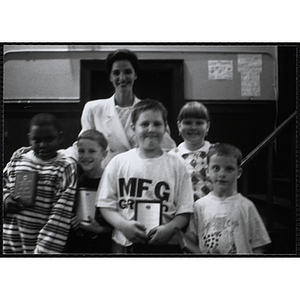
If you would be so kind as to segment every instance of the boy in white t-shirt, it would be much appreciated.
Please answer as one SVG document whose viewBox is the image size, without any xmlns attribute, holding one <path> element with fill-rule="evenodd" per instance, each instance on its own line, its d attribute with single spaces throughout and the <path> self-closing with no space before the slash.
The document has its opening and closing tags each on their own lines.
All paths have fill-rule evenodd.
<svg viewBox="0 0 300 300">
<path fill-rule="evenodd" d="M 176 228 L 180 229 L 187 225 L 193 209 L 193 193 L 190 178 L 183 163 L 178 158 L 163 151 L 161 145 L 167 124 L 167 111 L 161 103 L 153 100 L 143 100 L 135 105 L 132 114 L 132 127 L 138 140 L 139 147 L 118 155 L 111 160 L 104 172 L 98 191 L 98 204 L 104 217 L 114 228 L 113 237 L 113 253 L 182 253 L 175 237 Z M 162 204 L 162 215 L 161 224 L 150 230 L 141 222 L 136 220 L 135 212 L 137 201 L 157 202 Z"/>
<path fill-rule="evenodd" d="M 238 148 L 228 144 L 218 143 L 211 147 L 207 154 L 208 166 L 208 174 L 213 184 L 213 191 L 206 196 L 196 201 L 194 205 L 194 213 L 188 229 L 188 233 L 198 244 L 200 253 L 223 254 L 240 254 L 263 253 L 263 246 L 270 243 L 271 241 L 261 218 L 252 202 L 237 192 L 237 179 L 242 175 L 242 170 L 240 166 L 242 158 L 242 154 Z"/>
</svg>

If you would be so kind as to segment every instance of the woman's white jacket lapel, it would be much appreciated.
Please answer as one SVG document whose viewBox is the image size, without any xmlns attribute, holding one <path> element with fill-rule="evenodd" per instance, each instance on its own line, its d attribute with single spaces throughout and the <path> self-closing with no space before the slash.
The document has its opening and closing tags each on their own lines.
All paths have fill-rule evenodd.
<svg viewBox="0 0 300 300">
<path fill-rule="evenodd" d="M 112 134 L 113 133 L 119 141 L 119 143 L 122 143 L 128 150 L 132 148 L 130 144 L 127 136 L 125 130 L 122 125 L 115 106 L 114 95 L 107 101 L 106 119 L 105 117 L 105 119 L 107 127 L 109 130 L 108 134 Z M 141 100 L 136 97 L 135 96 L 134 103 L 135 104 Z M 131 138 L 135 135 L 132 131 L 132 136 L 129 137 Z M 131 130 L 130 130 L 126 132 L 131 132 Z"/>
</svg>

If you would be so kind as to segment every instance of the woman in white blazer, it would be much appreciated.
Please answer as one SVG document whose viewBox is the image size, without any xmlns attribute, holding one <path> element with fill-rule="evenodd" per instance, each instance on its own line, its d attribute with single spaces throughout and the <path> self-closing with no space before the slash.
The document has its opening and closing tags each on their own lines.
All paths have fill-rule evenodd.
<svg viewBox="0 0 300 300">
<path fill-rule="evenodd" d="M 106 71 L 115 89 L 115 94 L 107 99 L 94 100 L 86 103 L 81 116 L 82 132 L 89 129 L 96 129 L 104 134 L 108 141 L 108 153 L 106 157 L 101 163 L 104 168 L 114 156 L 138 146 L 131 127 L 131 113 L 133 105 L 140 101 L 133 93 L 133 86 L 139 70 L 139 66 L 137 56 L 129 50 L 125 49 L 121 49 L 109 54 L 106 59 Z M 174 140 L 170 137 L 169 133 L 166 133 L 163 142 L 163 148 L 168 151 L 176 147 Z"/>
</svg>

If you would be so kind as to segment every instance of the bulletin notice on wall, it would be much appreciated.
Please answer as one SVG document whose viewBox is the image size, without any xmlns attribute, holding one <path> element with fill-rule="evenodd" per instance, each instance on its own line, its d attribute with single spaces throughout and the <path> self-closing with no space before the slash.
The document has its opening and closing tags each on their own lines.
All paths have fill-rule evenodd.
<svg viewBox="0 0 300 300">
<path fill-rule="evenodd" d="M 232 80 L 233 78 L 233 61 L 231 60 L 209 60 L 208 63 L 208 79 L 211 80 Z"/>
<path fill-rule="evenodd" d="M 250 97 L 258 97 L 261 95 L 260 82 L 260 74 L 262 71 L 262 54 L 238 54 L 238 72 L 240 72 L 241 80 L 241 96 Z"/>
</svg>

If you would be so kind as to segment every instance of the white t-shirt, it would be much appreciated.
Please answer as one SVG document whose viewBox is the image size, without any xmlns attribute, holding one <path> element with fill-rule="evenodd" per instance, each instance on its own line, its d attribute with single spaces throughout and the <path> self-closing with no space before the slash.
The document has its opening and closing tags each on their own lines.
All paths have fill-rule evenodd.
<svg viewBox="0 0 300 300">
<path fill-rule="evenodd" d="M 165 152 L 160 157 L 148 159 L 141 158 L 135 148 L 114 157 L 104 171 L 98 192 L 98 202 L 97 206 L 101 208 L 110 208 L 116 210 L 128 220 L 133 220 L 135 217 L 135 200 L 161 200 L 163 204 L 162 224 L 169 223 L 177 214 L 189 213 L 193 213 L 193 193 L 190 178 L 183 163 L 176 157 Z M 132 244 L 119 230 L 114 230 L 112 237 L 114 241 L 123 246 L 128 246 Z M 173 239 L 168 243 L 175 243 Z"/>
<path fill-rule="evenodd" d="M 194 213 L 188 231 L 189 235 L 193 238 L 197 238 L 199 247 L 201 253 L 232 254 L 246 254 L 253 253 L 253 249 L 270 243 L 271 241 L 263 222 L 254 205 L 251 201 L 239 194 L 229 197 L 224 200 L 216 196 L 211 193 L 195 202 L 194 207 Z"/>
</svg>

